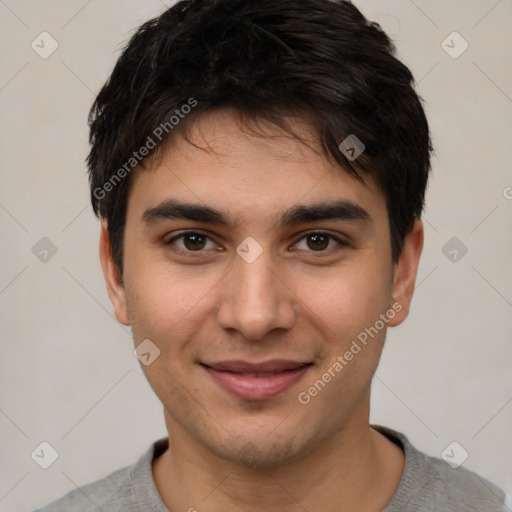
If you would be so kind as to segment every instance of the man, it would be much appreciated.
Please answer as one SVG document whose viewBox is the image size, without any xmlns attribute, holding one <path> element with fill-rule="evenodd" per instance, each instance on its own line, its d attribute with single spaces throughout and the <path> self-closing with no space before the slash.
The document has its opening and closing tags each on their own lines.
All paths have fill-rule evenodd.
<svg viewBox="0 0 512 512">
<path fill-rule="evenodd" d="M 50 511 L 311 511 L 331 512 L 506 511 L 504 491 L 468 470 L 452 467 L 415 449 L 404 434 L 369 423 L 370 386 L 381 355 L 387 329 L 403 322 L 409 312 L 423 240 L 421 216 L 430 167 L 430 131 L 409 70 L 395 58 L 389 38 L 348 2 L 325 0 L 258 0 L 184 0 L 140 28 L 129 43 L 90 112 L 91 150 L 88 159 L 93 207 L 102 220 L 99 250 L 107 287 L 118 321 L 132 327 L 136 351 L 147 379 L 162 404 L 169 437 L 156 442 L 136 464 L 71 493 L 41 510 Z"/>
</svg>

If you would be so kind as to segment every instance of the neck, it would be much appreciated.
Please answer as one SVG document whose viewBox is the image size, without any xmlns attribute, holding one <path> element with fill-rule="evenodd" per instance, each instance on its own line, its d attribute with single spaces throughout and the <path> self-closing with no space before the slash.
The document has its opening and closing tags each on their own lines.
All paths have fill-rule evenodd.
<svg viewBox="0 0 512 512">
<path fill-rule="evenodd" d="M 219 458 L 193 438 L 166 414 L 166 422 L 169 434 L 169 449 L 153 463 L 153 472 L 158 490 L 167 508 L 172 511 L 179 510 L 210 512 L 218 512 L 233 509 L 246 512 L 251 512 L 264 509 L 270 512 L 290 512 L 300 510 L 320 510 L 328 512 L 363 511 L 370 512 L 383 510 L 398 487 L 404 464 L 403 451 L 384 436 L 370 427 L 368 421 L 351 423 L 301 457 L 276 466 L 261 468 L 252 468 Z"/>
</svg>

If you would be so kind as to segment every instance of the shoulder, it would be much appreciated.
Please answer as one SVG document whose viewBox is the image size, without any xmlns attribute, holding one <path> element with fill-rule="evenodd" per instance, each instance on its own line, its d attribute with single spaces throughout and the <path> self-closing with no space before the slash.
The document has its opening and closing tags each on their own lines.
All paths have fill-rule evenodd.
<svg viewBox="0 0 512 512">
<path fill-rule="evenodd" d="M 482 512 L 505 512 L 505 493 L 493 483 L 474 472 L 462 467 L 453 468 L 440 458 L 429 456 L 420 452 L 425 462 L 425 484 L 417 498 L 417 502 L 428 501 L 449 511 Z"/>
<path fill-rule="evenodd" d="M 404 512 L 437 512 L 441 510 L 445 512 L 509 512 L 510 500 L 500 488 L 476 473 L 454 463 L 451 465 L 441 458 L 428 455 L 415 448 L 404 434 L 386 427 L 371 425 L 394 442 L 402 446 L 405 453 L 405 464 L 401 480 L 393 498 L 386 508 L 384 512 L 394 512 L 400 510 Z M 458 455 L 450 451 L 447 455 L 447 461 Z"/>
<path fill-rule="evenodd" d="M 36 511 L 37 512 L 97 512 L 98 510 L 114 512 L 123 510 L 121 503 L 126 502 L 130 495 L 130 475 L 131 465 L 115 471 L 104 478 L 82 486 L 69 492 L 59 499 Z"/>
<path fill-rule="evenodd" d="M 111 473 L 103 478 L 79 487 L 69 492 L 59 499 L 34 512 L 99 512 L 129 512 L 141 510 L 165 510 L 158 494 L 152 474 L 151 463 L 156 454 L 161 453 L 168 446 L 167 439 L 162 439 L 155 442 L 151 446 L 134 465 L 123 467 Z"/>
</svg>

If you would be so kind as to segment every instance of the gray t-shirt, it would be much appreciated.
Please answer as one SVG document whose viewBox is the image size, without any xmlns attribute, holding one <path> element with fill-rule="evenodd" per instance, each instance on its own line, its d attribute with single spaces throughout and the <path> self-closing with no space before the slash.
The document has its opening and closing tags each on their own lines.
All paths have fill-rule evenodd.
<svg viewBox="0 0 512 512">
<path fill-rule="evenodd" d="M 405 435 L 389 428 L 376 425 L 371 425 L 405 451 L 405 466 L 398 488 L 383 512 L 512 512 L 512 498 L 487 480 L 464 468 L 453 469 L 442 459 L 429 456 L 414 448 Z M 136 464 L 117 470 L 104 478 L 71 491 L 63 497 L 35 512 L 169 512 L 159 494 L 153 478 L 151 466 L 152 461 L 168 448 L 168 438 L 163 438 L 154 443 Z"/>
</svg>

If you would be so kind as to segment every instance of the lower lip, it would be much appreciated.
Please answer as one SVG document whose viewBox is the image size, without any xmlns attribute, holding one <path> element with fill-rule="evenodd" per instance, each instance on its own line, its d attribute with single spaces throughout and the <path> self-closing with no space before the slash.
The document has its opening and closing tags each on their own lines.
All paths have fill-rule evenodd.
<svg viewBox="0 0 512 512">
<path fill-rule="evenodd" d="M 261 400 L 273 397 L 283 392 L 295 384 L 305 373 L 311 365 L 307 365 L 297 369 L 284 371 L 267 377 L 251 377 L 225 371 L 219 371 L 209 367 L 203 366 L 214 379 L 219 384 L 225 389 L 240 398 L 247 400 Z"/>
</svg>

